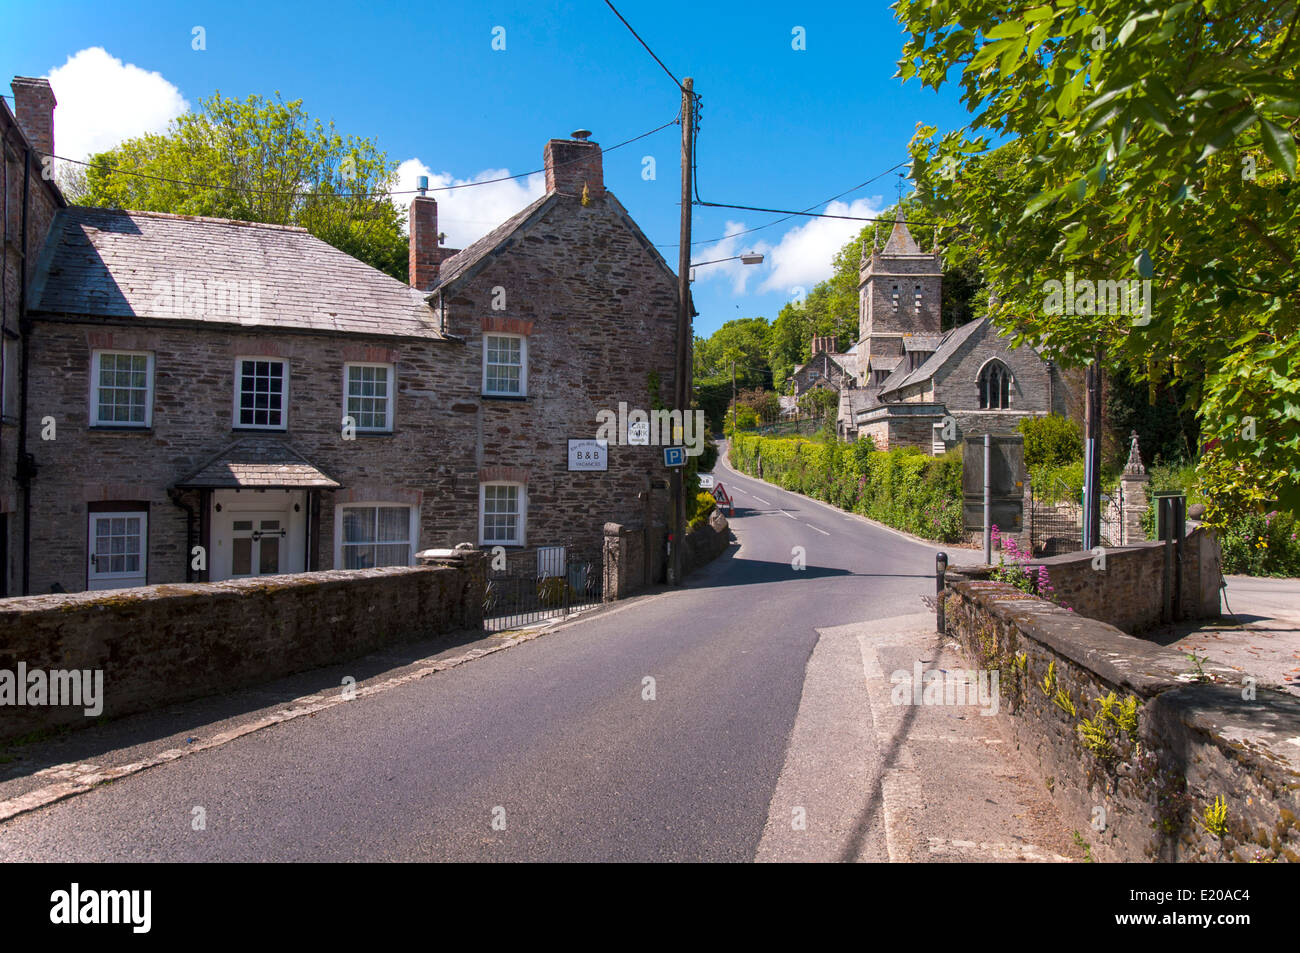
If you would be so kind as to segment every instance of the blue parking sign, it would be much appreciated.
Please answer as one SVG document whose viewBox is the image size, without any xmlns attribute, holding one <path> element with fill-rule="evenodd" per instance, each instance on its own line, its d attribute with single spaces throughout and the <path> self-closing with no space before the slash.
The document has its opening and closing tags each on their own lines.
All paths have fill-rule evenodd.
<svg viewBox="0 0 1300 953">
<path fill-rule="evenodd" d="M 672 447 L 664 447 L 664 458 L 665 466 L 670 468 L 683 467 L 686 461 L 686 457 L 685 448 L 680 446 Z"/>
</svg>

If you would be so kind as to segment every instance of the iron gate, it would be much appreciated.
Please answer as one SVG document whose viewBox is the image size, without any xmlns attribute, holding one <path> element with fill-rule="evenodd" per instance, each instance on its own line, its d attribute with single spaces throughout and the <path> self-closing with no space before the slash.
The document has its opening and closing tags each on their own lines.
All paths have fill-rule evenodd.
<svg viewBox="0 0 1300 953">
<path fill-rule="evenodd" d="M 1045 557 L 1081 551 L 1083 547 L 1083 507 L 1081 501 L 1074 499 L 1072 489 L 1059 481 L 1048 493 L 1043 493 L 1031 484 L 1030 492 L 1029 532 L 1032 556 Z M 1120 545 L 1121 511 L 1117 500 L 1104 492 L 1101 496 L 1100 517 L 1100 544 L 1109 547 Z"/>
<path fill-rule="evenodd" d="M 490 557 L 484 600 L 484 629 L 496 632 L 520 627 L 601 603 L 603 596 L 603 556 L 576 552 L 565 546 L 552 546 L 508 554 L 503 552 Z"/>
</svg>

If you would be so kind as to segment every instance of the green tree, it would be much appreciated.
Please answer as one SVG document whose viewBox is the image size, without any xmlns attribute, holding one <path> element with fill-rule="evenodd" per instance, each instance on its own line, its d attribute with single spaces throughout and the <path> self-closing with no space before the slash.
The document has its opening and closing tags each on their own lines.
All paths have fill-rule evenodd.
<svg viewBox="0 0 1300 953">
<path fill-rule="evenodd" d="M 1011 7 L 993 0 L 899 0 L 895 12 L 909 34 L 899 65 L 900 75 L 935 89 L 956 81 L 973 116 L 967 128 L 938 137 L 934 128 L 920 127 L 912 142 L 913 178 L 925 204 L 957 228 L 964 252 L 977 256 L 1000 301 L 992 316 L 1019 343 L 1041 344 L 1050 356 L 1077 365 L 1101 351 L 1107 365 L 1139 381 L 1188 383 L 1187 405 L 1197 409 L 1205 450 L 1199 467 L 1206 491 L 1220 508 L 1276 500 L 1287 509 L 1300 510 L 1300 276 L 1297 272 L 1296 129 L 1300 111 L 1296 90 L 1300 24 L 1295 4 L 1245 0 L 1103 0 L 1087 6 L 1057 1 Z M 1152 309 L 1141 316 L 1089 302 L 1071 314 L 1056 313 L 1048 282 L 1065 280 L 1067 271 L 1091 281 L 1150 280 Z"/>
<path fill-rule="evenodd" d="M 92 156 L 83 176 L 76 176 L 76 202 L 84 205 L 207 216 L 304 227 L 325 242 L 405 282 L 408 274 L 408 243 L 401 231 L 405 215 L 387 195 L 396 180 L 396 167 L 371 139 L 344 136 L 306 113 L 300 100 L 268 99 L 255 95 L 241 101 L 216 95 L 200 103 L 200 108 L 175 119 L 165 135 L 151 134 L 125 141 L 112 149 Z"/>
</svg>

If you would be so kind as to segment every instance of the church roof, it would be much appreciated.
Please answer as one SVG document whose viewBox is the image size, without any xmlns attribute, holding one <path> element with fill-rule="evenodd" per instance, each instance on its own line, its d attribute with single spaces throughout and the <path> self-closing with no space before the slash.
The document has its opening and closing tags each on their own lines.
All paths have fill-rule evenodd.
<svg viewBox="0 0 1300 953">
<path fill-rule="evenodd" d="M 918 367 L 910 371 L 900 366 L 887 378 L 880 390 L 881 397 L 906 386 L 932 378 L 937 372 L 957 351 L 966 341 L 986 324 L 988 318 L 969 321 L 960 327 L 949 330 L 943 337 L 934 353 Z"/>
</svg>

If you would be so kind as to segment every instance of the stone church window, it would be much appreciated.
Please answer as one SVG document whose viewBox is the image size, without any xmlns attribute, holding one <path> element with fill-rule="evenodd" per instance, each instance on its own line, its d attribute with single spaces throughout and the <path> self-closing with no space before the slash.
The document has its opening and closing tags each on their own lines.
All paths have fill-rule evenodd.
<svg viewBox="0 0 1300 953">
<path fill-rule="evenodd" d="M 895 312 L 899 309 L 899 301 L 900 297 L 899 286 L 896 284 L 892 286 L 891 299 L 892 307 Z"/>
<path fill-rule="evenodd" d="M 1010 405 L 1009 397 L 1010 391 L 1010 372 L 1000 361 L 991 361 L 980 371 L 979 382 L 979 401 L 981 409 L 1007 409 Z"/>
<path fill-rule="evenodd" d="M 921 285 L 917 284 L 914 290 L 914 309 L 919 313 L 921 309 L 922 301 L 922 294 Z"/>
</svg>

